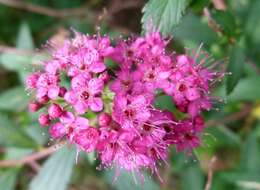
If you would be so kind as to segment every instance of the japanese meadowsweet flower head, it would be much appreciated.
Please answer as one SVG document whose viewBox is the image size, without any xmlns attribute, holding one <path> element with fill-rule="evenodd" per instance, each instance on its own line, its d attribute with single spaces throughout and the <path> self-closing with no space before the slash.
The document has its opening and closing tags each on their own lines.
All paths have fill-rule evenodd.
<svg viewBox="0 0 260 190">
<path fill-rule="evenodd" d="M 166 47 L 169 42 L 163 39 L 159 32 L 152 32 L 126 40 L 119 39 L 112 45 L 108 36 L 90 36 L 75 32 L 75 37 L 64 42 L 63 46 L 58 48 L 51 48 L 51 59 L 43 63 L 42 70 L 31 74 L 27 79 L 26 83 L 29 90 L 33 92 L 33 99 L 29 105 L 30 111 L 34 112 L 42 109 L 47 110 L 39 116 L 39 124 L 44 127 L 49 126 L 50 136 L 55 139 L 65 138 L 69 143 L 76 145 L 79 151 L 90 152 L 95 151 L 103 167 L 117 166 L 129 171 L 139 171 L 145 168 L 149 169 L 154 173 L 158 174 L 158 162 L 162 161 L 166 163 L 170 147 L 175 147 L 177 151 L 183 151 L 190 152 L 195 148 L 201 145 L 200 137 L 203 132 L 204 122 L 201 112 L 212 108 L 212 101 L 209 86 L 211 81 L 216 77 L 217 73 L 211 71 L 204 66 L 205 60 L 199 61 L 198 55 L 192 56 L 185 54 L 180 55 L 167 52 Z M 175 116 L 171 111 L 155 108 L 156 98 L 161 95 L 169 95 L 176 106 L 176 111 L 184 113 L 182 119 Z M 113 61 L 118 65 L 112 68 L 107 67 L 105 61 L 109 59 Z M 88 118 L 88 112 L 94 113 L 96 117 Z"/>
</svg>

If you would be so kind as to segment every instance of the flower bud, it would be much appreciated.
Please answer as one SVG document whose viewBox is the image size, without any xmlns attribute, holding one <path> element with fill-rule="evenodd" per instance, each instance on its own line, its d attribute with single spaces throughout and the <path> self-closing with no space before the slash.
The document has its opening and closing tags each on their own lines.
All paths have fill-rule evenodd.
<svg viewBox="0 0 260 190">
<path fill-rule="evenodd" d="M 104 72 L 100 74 L 99 78 L 101 78 L 104 82 L 105 84 L 109 82 L 110 78 L 109 74 L 106 72 Z"/>
<path fill-rule="evenodd" d="M 59 91 L 59 95 L 60 97 L 64 97 L 64 96 L 67 91 L 68 90 L 64 87 L 60 87 Z"/>
<path fill-rule="evenodd" d="M 39 98 L 38 97 L 38 102 L 42 104 L 46 104 L 49 100 L 48 96 L 46 95 L 44 96 L 43 96 Z"/>
<path fill-rule="evenodd" d="M 52 104 L 49 108 L 48 111 L 48 115 L 49 113 L 50 118 L 54 119 L 59 117 L 60 115 L 61 117 L 62 112 L 63 112 L 61 107 L 60 106 L 56 104 Z"/>
<path fill-rule="evenodd" d="M 49 132 L 52 138 L 56 139 L 61 137 L 65 135 L 66 133 L 66 128 L 60 123 L 55 123 L 57 124 L 53 124 L 49 130 Z"/>
<path fill-rule="evenodd" d="M 30 102 L 28 106 L 29 111 L 32 112 L 37 112 L 42 106 L 43 105 L 38 102 Z"/>
<path fill-rule="evenodd" d="M 98 118 L 98 122 L 99 126 L 103 127 L 107 126 L 111 123 L 111 119 L 112 119 L 110 115 L 109 114 L 104 112 L 105 113 L 101 113 Z"/>
<path fill-rule="evenodd" d="M 26 78 L 26 87 L 29 89 L 35 89 L 36 87 L 37 82 L 39 77 L 39 73 L 34 73 L 30 75 Z"/>
<path fill-rule="evenodd" d="M 43 126 L 48 126 L 50 123 L 50 119 L 48 114 L 41 114 L 38 119 L 40 125 Z"/>
</svg>

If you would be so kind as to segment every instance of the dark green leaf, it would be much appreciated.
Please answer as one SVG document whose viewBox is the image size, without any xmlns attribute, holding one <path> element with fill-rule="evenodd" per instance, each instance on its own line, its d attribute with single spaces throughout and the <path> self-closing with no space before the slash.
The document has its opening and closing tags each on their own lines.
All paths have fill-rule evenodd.
<svg viewBox="0 0 260 190">
<path fill-rule="evenodd" d="M 158 97 L 156 97 L 155 106 L 157 108 L 159 108 L 163 110 L 166 109 L 172 111 L 173 111 L 175 107 L 174 105 L 171 97 L 166 95 L 162 95 Z"/>
<path fill-rule="evenodd" d="M 30 184 L 29 189 L 32 190 L 63 190 L 67 189 L 68 185 L 69 184 L 75 161 L 75 149 L 68 149 L 67 147 L 63 147 L 63 148 L 55 153 L 50 157 L 48 159 L 44 164 L 42 168 L 38 174 L 33 179 Z"/>
<path fill-rule="evenodd" d="M 164 36 L 171 35 L 175 26 L 179 23 L 187 4 L 186 0 L 150 0 L 144 7 L 142 11 L 144 14 L 142 19 L 143 27 L 144 30 L 147 30 L 147 26 L 149 29 L 149 25 L 154 26 L 160 29 L 160 30 Z"/>
<path fill-rule="evenodd" d="M 260 1 L 256 0 L 257 1 L 252 1 L 250 4 L 250 8 L 248 18 L 246 24 L 246 31 L 249 36 L 252 40 L 252 42 L 259 45 L 260 43 L 260 34 L 259 36 L 260 30 L 260 21 L 259 17 L 260 9 Z"/>
<path fill-rule="evenodd" d="M 231 75 L 227 77 L 227 94 L 230 94 L 238 82 L 241 77 L 243 73 L 245 58 L 244 52 L 242 48 L 237 44 L 237 45 L 232 48 L 230 55 L 230 61 L 227 68 L 228 72 L 231 72 Z"/>
<path fill-rule="evenodd" d="M 236 31 L 236 24 L 234 16 L 232 15 L 230 11 L 221 11 L 215 10 L 212 12 L 212 16 L 213 18 L 225 33 L 230 36 L 234 35 Z"/>
</svg>

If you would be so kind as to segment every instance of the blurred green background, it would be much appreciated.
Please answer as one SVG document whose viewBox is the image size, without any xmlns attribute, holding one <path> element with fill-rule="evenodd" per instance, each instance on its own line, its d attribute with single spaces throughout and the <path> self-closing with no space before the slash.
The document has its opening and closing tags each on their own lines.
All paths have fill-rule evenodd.
<svg viewBox="0 0 260 190">
<path fill-rule="evenodd" d="M 47 130 L 40 127 L 37 122 L 37 114 L 32 114 L 27 111 L 28 97 L 24 87 L 24 79 L 26 75 L 39 67 L 39 63 L 46 58 L 46 52 L 43 45 L 49 40 L 56 43 L 60 43 L 67 37 L 71 35 L 70 28 L 74 28 L 82 32 L 94 34 L 98 25 L 102 32 L 115 37 L 121 35 L 128 36 L 132 33 L 140 33 L 142 27 L 141 22 L 142 14 L 141 10 L 147 1 L 140 0 L 18 0 L 0 0 L 0 149 L 0 190 L 107 190 L 130 190 L 134 189 L 155 190 L 260 190 L 260 44 L 260 0 L 191 0 L 187 1 L 185 13 L 177 26 L 170 30 L 173 40 L 170 47 L 179 52 L 183 52 L 185 48 L 191 49 L 196 48 L 202 43 L 204 49 L 221 62 L 221 68 L 233 74 L 225 77 L 223 81 L 214 86 L 214 94 L 223 98 L 224 102 L 215 102 L 215 110 L 205 114 L 208 127 L 202 136 L 203 146 L 195 150 L 192 157 L 172 151 L 169 160 L 170 167 L 160 166 L 160 172 L 165 183 L 160 183 L 156 177 L 150 177 L 148 173 L 144 184 L 135 183 L 131 174 L 122 172 L 118 180 L 113 184 L 114 170 L 97 170 L 98 162 L 93 154 L 87 155 L 80 152 L 78 164 L 75 164 L 75 151 L 73 147 L 58 148 L 54 149 L 48 148 L 56 143 L 49 140 Z M 159 106 L 170 109 L 174 107 L 168 97 L 161 97 L 158 101 Z M 161 11 L 160 7 L 154 7 L 152 11 Z M 165 0 L 165 2 L 174 1 L 179 0 Z M 171 14 L 165 19 L 170 19 Z"/>
</svg>

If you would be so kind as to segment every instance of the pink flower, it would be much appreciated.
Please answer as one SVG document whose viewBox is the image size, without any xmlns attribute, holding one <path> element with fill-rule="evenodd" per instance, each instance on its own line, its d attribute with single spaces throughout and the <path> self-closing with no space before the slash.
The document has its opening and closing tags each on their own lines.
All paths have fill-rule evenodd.
<svg viewBox="0 0 260 190">
<path fill-rule="evenodd" d="M 50 123 L 50 119 L 48 114 L 42 114 L 40 115 L 38 120 L 40 125 L 43 126 L 48 126 Z"/>
<path fill-rule="evenodd" d="M 40 74 L 39 72 L 36 72 L 32 74 L 28 76 L 27 75 L 26 81 L 26 85 L 27 89 L 35 89 L 37 86 L 37 82 L 39 78 Z"/>
<path fill-rule="evenodd" d="M 80 114 L 84 114 L 88 109 L 89 108 L 93 111 L 97 112 L 102 110 L 103 108 L 103 102 L 101 98 L 100 99 L 100 95 L 103 89 L 103 79 L 93 78 L 89 80 L 81 76 L 78 76 L 72 79 L 72 89 L 65 94 L 64 99 L 74 107 L 76 111 Z"/>
<path fill-rule="evenodd" d="M 89 127 L 86 129 L 82 130 L 75 134 L 74 138 L 73 139 L 78 146 L 83 150 L 87 152 L 89 152 L 94 151 L 99 140 L 99 130 L 93 127 Z"/>
<path fill-rule="evenodd" d="M 105 113 L 101 113 L 98 118 L 98 122 L 99 126 L 104 127 L 109 126 L 111 122 L 112 119 L 110 115 L 109 114 L 104 112 Z"/>
<path fill-rule="evenodd" d="M 147 121 L 150 116 L 149 105 L 144 96 L 140 95 L 139 96 L 126 98 L 127 97 L 117 96 L 115 99 L 114 106 L 113 119 L 123 126 L 123 128 L 132 128 L 136 125 L 134 124 L 139 124 L 144 122 Z"/>
<path fill-rule="evenodd" d="M 52 104 L 48 109 L 48 113 L 50 117 L 50 118 L 54 119 L 59 117 L 59 115 L 60 117 L 63 111 L 62 109 L 59 105 L 55 104 Z"/>
<path fill-rule="evenodd" d="M 42 73 L 39 77 L 39 78 L 36 85 L 37 89 L 36 95 L 37 99 L 41 99 L 42 97 L 47 96 L 51 99 L 55 99 L 58 97 L 59 93 L 59 88 L 60 90 L 59 83 L 60 80 L 59 77 L 56 75 L 46 73 Z"/>
<path fill-rule="evenodd" d="M 173 146 L 179 151 L 186 151 L 190 152 L 201 144 L 200 136 L 205 126 L 201 112 L 212 108 L 209 85 L 217 74 L 204 67 L 205 58 L 198 62 L 198 56 L 180 55 L 168 52 L 166 47 L 168 43 L 159 33 L 150 31 L 144 36 L 138 36 L 123 40 L 117 40 L 113 46 L 107 36 L 91 36 L 82 34 L 75 31 L 75 38 L 66 40 L 60 47 L 50 47 L 51 59 L 45 62 L 43 70 L 32 74 L 26 80 L 27 88 L 31 90 L 36 100 L 32 100 L 29 104 L 29 110 L 34 112 L 43 107 L 48 108 L 43 110 L 38 119 L 41 126 L 50 126 L 49 133 L 53 139 L 65 138 L 69 143 L 76 145 L 78 149 L 87 153 L 95 151 L 100 159 L 101 165 L 107 167 L 115 165 L 128 171 L 135 172 L 147 168 L 159 176 L 157 164 L 162 161 L 167 164 L 169 148 Z M 170 96 L 178 111 L 184 112 L 183 117 L 173 116 L 172 112 L 155 108 L 157 97 L 162 94 Z M 118 67 L 106 69 L 105 59 L 112 59 Z M 91 127 L 89 123 L 97 123 Z"/>
<path fill-rule="evenodd" d="M 56 123 L 55 124 L 51 126 L 50 131 L 51 136 L 54 138 L 60 138 L 64 136 L 67 136 L 70 141 L 73 141 L 74 136 L 81 131 L 86 129 L 89 127 L 89 123 L 88 119 L 82 117 L 78 117 L 74 116 L 71 112 L 66 112 L 62 114 L 60 118 L 60 122 Z"/>
</svg>

